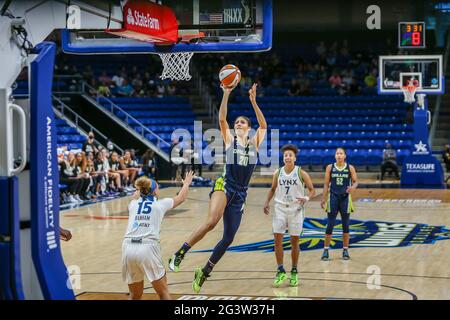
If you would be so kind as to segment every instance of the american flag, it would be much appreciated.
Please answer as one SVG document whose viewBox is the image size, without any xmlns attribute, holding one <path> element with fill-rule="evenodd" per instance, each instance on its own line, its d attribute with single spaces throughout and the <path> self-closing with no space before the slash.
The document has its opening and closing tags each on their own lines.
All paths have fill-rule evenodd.
<svg viewBox="0 0 450 320">
<path fill-rule="evenodd" d="M 199 15 L 199 24 L 222 24 L 223 22 L 223 14 L 221 13 L 204 13 Z"/>
</svg>

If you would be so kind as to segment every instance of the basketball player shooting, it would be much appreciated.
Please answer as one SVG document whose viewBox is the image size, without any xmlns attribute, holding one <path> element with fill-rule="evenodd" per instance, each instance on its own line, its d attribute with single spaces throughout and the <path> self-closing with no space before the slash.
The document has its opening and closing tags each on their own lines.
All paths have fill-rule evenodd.
<svg viewBox="0 0 450 320">
<path fill-rule="evenodd" d="M 238 116 L 234 123 L 234 131 L 230 130 L 227 120 L 227 110 L 229 95 L 237 85 L 237 83 L 230 87 L 222 86 L 223 96 L 219 112 L 219 122 L 221 133 L 225 143 L 226 151 L 226 162 L 223 174 L 216 180 L 210 195 L 210 203 L 208 216 L 205 222 L 197 228 L 169 261 L 169 269 L 178 273 L 181 262 L 188 250 L 204 237 L 209 231 L 213 230 L 223 216 L 224 222 L 223 238 L 216 245 L 211 256 L 203 268 L 196 268 L 194 280 L 192 285 L 194 292 L 198 293 L 207 277 L 209 277 L 214 267 L 222 257 L 234 239 L 240 225 L 247 195 L 248 185 L 258 158 L 258 149 L 266 134 L 267 124 L 263 114 L 256 102 L 257 85 L 253 84 L 249 92 L 249 97 L 257 118 L 259 126 L 254 137 L 250 140 L 249 135 L 251 127 L 250 119 L 244 116 Z"/>
<path fill-rule="evenodd" d="M 168 288 L 166 274 L 161 255 L 161 250 L 159 242 L 159 237 L 162 220 L 167 212 L 172 209 L 177 207 L 185 201 L 188 194 L 188 190 L 193 178 L 193 172 L 189 171 L 183 181 L 183 186 L 176 197 L 172 198 L 166 198 L 159 200 L 159 187 L 155 180 L 152 180 L 144 176 L 137 179 L 135 183 L 136 192 L 128 207 L 129 213 L 129 218 L 127 230 L 123 240 L 122 251 L 122 275 L 123 279 L 128 285 L 132 301 L 141 299 L 144 288 L 144 275 L 148 278 L 156 292 L 161 300 L 171 300 Z"/>
<path fill-rule="evenodd" d="M 290 280 L 290 286 L 295 287 L 298 285 L 298 273 L 297 269 L 299 256 L 299 238 L 302 232 L 303 224 L 305 213 L 305 205 L 315 194 L 315 190 L 310 177 L 301 167 L 295 165 L 296 157 L 298 149 L 295 145 L 289 144 L 282 147 L 283 160 L 284 166 L 276 170 L 273 176 L 271 189 L 269 191 L 264 207 L 264 212 L 267 216 L 270 213 L 269 204 L 275 194 L 275 211 L 273 217 L 273 230 L 275 245 L 275 255 L 278 268 L 273 285 L 278 288 L 284 281 L 287 278 L 283 263 L 283 239 L 286 229 L 290 234 L 292 266 Z M 308 190 L 308 196 L 305 192 L 305 186 Z"/>
</svg>

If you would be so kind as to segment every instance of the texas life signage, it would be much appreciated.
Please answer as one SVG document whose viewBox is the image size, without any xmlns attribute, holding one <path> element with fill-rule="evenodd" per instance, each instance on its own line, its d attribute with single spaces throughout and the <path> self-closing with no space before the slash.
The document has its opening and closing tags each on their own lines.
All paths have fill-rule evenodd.
<svg viewBox="0 0 450 320">
<path fill-rule="evenodd" d="M 432 155 L 428 141 L 427 109 L 427 102 L 425 102 L 424 108 L 415 108 L 414 113 L 414 141 L 412 150 L 410 155 L 405 158 L 402 168 L 401 185 L 404 186 L 421 186 L 444 187 L 444 176 L 441 164 L 437 158 Z"/>
</svg>

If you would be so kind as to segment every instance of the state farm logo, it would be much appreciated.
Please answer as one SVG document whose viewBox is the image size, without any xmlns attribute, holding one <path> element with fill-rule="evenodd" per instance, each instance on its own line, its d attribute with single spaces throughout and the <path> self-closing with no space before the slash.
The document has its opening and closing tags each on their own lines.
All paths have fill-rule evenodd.
<svg viewBox="0 0 450 320">
<path fill-rule="evenodd" d="M 135 22 L 134 18 L 132 14 L 132 10 L 130 9 L 128 9 L 127 22 L 128 24 L 133 25 L 135 24 Z"/>
<path fill-rule="evenodd" d="M 140 11 L 136 10 L 133 11 L 130 7 L 127 13 L 127 24 L 130 25 L 136 26 L 143 27 L 156 30 L 160 30 L 160 24 L 159 19 L 151 17 L 149 13 L 141 13 Z"/>
</svg>

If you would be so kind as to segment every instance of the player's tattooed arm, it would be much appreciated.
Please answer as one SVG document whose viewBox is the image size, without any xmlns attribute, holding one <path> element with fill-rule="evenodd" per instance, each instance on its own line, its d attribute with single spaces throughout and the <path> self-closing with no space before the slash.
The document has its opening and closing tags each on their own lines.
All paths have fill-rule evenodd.
<svg viewBox="0 0 450 320">
<path fill-rule="evenodd" d="M 279 169 L 274 172 L 272 182 L 271 188 L 269 190 L 266 201 L 264 205 L 264 212 L 267 216 L 270 212 L 270 207 L 269 209 L 270 203 L 275 193 L 277 187 L 278 179 L 278 173 Z"/>
<path fill-rule="evenodd" d="M 325 175 L 324 184 L 322 195 L 321 205 L 322 209 L 325 209 L 326 205 L 326 200 L 328 196 L 328 193 L 330 181 L 331 171 L 332 165 L 328 165 L 326 169 Z"/>
<path fill-rule="evenodd" d="M 258 148 L 264 139 L 267 129 L 267 123 L 265 118 L 256 101 L 257 84 L 255 83 L 249 91 L 249 97 L 254 110 L 256 115 L 259 126 L 257 130 L 256 134 L 253 139 L 254 139 L 254 145 Z"/>
<path fill-rule="evenodd" d="M 349 168 L 351 176 L 352 181 L 352 185 L 348 187 L 346 191 L 350 194 L 358 187 L 357 174 L 355 169 L 354 166 L 350 165 Z"/>
</svg>

